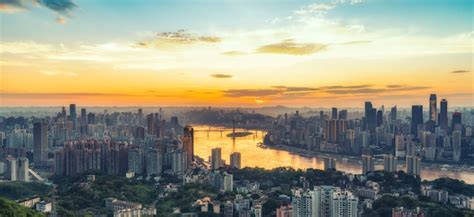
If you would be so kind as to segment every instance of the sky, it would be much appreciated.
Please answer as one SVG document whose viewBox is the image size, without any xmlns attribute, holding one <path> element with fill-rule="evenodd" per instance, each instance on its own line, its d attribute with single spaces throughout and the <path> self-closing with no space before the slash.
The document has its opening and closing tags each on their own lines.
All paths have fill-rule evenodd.
<svg viewBox="0 0 474 217">
<path fill-rule="evenodd" d="M 438 99 L 446 98 L 451 106 L 474 106 L 473 50 L 474 30 L 473 2 L 469 0 L 396 0 L 323 0 L 315 1 L 273 0 L 173 0 L 167 1 L 119 0 L 0 0 L 0 106 L 55 106 L 73 103 L 86 106 L 212 106 L 235 107 L 289 106 L 330 107 L 362 107 L 364 101 L 372 101 L 375 105 L 408 106 L 415 104 L 428 104 L 429 93 L 437 93 Z"/>
</svg>

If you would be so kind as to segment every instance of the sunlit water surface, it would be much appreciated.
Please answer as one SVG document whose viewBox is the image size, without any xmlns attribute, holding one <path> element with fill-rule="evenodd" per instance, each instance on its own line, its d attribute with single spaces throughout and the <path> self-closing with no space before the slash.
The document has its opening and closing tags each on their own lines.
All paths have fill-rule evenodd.
<svg viewBox="0 0 474 217">
<path fill-rule="evenodd" d="M 208 161 L 212 149 L 219 146 L 222 150 L 222 158 L 228 163 L 231 152 L 241 152 L 241 161 L 242 167 L 259 167 L 269 169 L 280 167 L 292 167 L 296 169 L 304 169 L 308 168 L 323 169 L 323 160 L 322 156 L 308 157 L 286 151 L 260 147 L 258 143 L 262 143 L 265 132 L 253 130 L 251 135 L 234 139 L 225 136 L 233 131 L 232 129 L 211 127 L 203 125 L 194 126 L 195 134 L 195 154 Z M 442 170 L 440 166 L 435 168 L 422 168 L 421 175 L 422 179 L 431 180 L 442 177 L 449 177 L 455 179 L 460 179 L 470 184 L 474 184 L 474 172 L 470 171 Z M 342 157 L 335 157 L 337 160 L 337 170 L 357 174 L 361 173 L 360 159 L 354 160 Z M 382 169 L 382 161 L 377 161 L 376 169 Z M 403 162 L 399 162 L 399 169 L 402 169 L 404 164 Z"/>
</svg>

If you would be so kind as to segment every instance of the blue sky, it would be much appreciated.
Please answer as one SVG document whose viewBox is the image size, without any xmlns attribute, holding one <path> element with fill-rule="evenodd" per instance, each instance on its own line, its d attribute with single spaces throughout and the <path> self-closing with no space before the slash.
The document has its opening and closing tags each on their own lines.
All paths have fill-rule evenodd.
<svg viewBox="0 0 474 217">
<path fill-rule="evenodd" d="M 331 1 L 285 1 L 281 0 L 273 1 L 266 0 L 256 1 L 164 1 L 146 1 L 142 0 L 126 1 L 108 1 L 80 0 L 74 2 L 78 6 L 67 15 L 58 15 L 67 18 L 67 25 L 56 25 L 55 20 L 58 14 L 43 7 L 29 6 L 29 11 L 19 13 L 1 14 L 2 32 L 2 40 L 13 40 L 58 41 L 64 42 L 75 41 L 101 42 L 113 39 L 134 37 L 141 32 L 148 31 L 175 31 L 179 28 L 201 32 L 215 31 L 219 29 L 257 29 L 270 25 L 269 21 L 276 18 L 291 16 L 292 12 L 309 4 L 316 2 L 326 3 Z M 358 4 L 342 4 L 327 14 L 327 18 L 349 23 L 362 23 L 368 28 L 405 28 L 425 34 L 446 35 L 472 31 L 473 25 L 473 2 L 468 0 L 452 0 L 448 1 L 438 0 L 423 1 L 403 0 L 392 1 L 374 0 L 368 0 Z"/>
</svg>

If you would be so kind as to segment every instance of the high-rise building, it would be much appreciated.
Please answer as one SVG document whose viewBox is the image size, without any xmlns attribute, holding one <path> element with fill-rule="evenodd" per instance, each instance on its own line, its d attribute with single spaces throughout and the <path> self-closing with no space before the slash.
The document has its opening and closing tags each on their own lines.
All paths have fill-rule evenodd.
<svg viewBox="0 0 474 217">
<path fill-rule="evenodd" d="M 233 190 L 233 175 L 228 173 L 223 173 L 221 179 L 222 177 L 222 186 L 221 190 L 225 192 L 232 192 Z"/>
<path fill-rule="evenodd" d="M 187 153 L 181 150 L 177 150 L 171 153 L 171 164 L 172 172 L 175 174 L 180 176 L 185 174 L 186 170 L 188 169 L 187 165 L 188 165 L 186 161 L 187 161 L 187 156 L 186 158 Z"/>
<path fill-rule="evenodd" d="M 373 108 L 372 103 L 370 102 L 365 102 L 365 121 L 363 130 L 368 130 L 372 133 L 375 132 L 376 124 L 376 116 L 377 110 Z"/>
<path fill-rule="evenodd" d="M 462 117 L 460 112 L 454 112 L 452 116 L 452 124 L 451 128 L 453 128 L 450 130 L 454 131 L 458 130 L 461 131 L 462 129 Z"/>
<path fill-rule="evenodd" d="M 6 179 L 12 181 L 18 181 L 18 162 L 16 158 L 6 158 Z"/>
<path fill-rule="evenodd" d="M 357 217 L 358 215 L 358 197 L 357 197 L 350 192 L 348 191 L 338 191 L 333 193 L 331 203 L 331 217 Z"/>
<path fill-rule="evenodd" d="M 347 120 L 348 116 L 348 111 L 346 110 L 342 110 L 338 112 L 340 113 L 339 114 L 338 119 L 343 120 Z"/>
<path fill-rule="evenodd" d="M 155 133 L 155 118 L 153 113 L 149 113 L 151 114 L 148 114 L 146 118 L 147 118 L 147 133 L 150 135 L 154 135 Z"/>
<path fill-rule="evenodd" d="M 370 172 L 373 172 L 374 170 L 374 163 L 373 159 L 371 155 L 362 155 L 362 174 L 365 175 Z"/>
<path fill-rule="evenodd" d="M 390 115 L 390 123 L 396 123 L 397 117 L 397 106 L 395 106 L 391 108 Z"/>
<path fill-rule="evenodd" d="M 71 104 L 69 105 L 70 117 L 71 122 L 72 120 L 73 125 L 73 129 L 76 129 L 77 125 L 76 127 L 77 117 L 76 108 L 76 104 Z"/>
<path fill-rule="evenodd" d="M 395 145 L 395 157 L 405 157 L 406 153 L 406 142 L 407 144 L 406 137 L 402 134 L 400 135 L 395 135 L 394 141 Z"/>
<path fill-rule="evenodd" d="M 142 149 L 136 148 L 132 148 L 134 149 L 129 149 L 128 154 L 128 170 L 129 172 L 133 172 L 136 174 L 143 174 L 144 168 L 144 164 L 143 166 L 144 161 Z"/>
<path fill-rule="evenodd" d="M 333 158 L 326 157 L 328 158 L 324 158 L 324 169 L 325 171 L 332 170 L 336 170 L 336 160 Z"/>
<path fill-rule="evenodd" d="M 423 106 L 421 105 L 414 105 L 412 106 L 411 127 L 411 134 L 416 138 L 418 138 L 418 126 L 422 124 L 423 124 Z"/>
<path fill-rule="evenodd" d="M 414 175 L 419 176 L 421 171 L 421 158 L 417 156 L 410 155 L 406 157 L 406 160 L 407 174 L 412 175 Z"/>
<path fill-rule="evenodd" d="M 437 123 L 437 115 L 438 117 L 437 108 L 437 98 L 436 94 L 431 94 L 429 100 L 429 120 L 434 121 L 432 122 Z"/>
<path fill-rule="evenodd" d="M 146 152 L 146 173 L 148 176 L 155 175 L 159 175 L 162 173 L 163 161 L 162 153 L 159 150 L 155 149 L 151 149 Z"/>
<path fill-rule="evenodd" d="M 233 169 L 234 168 L 240 169 L 241 167 L 241 153 L 239 152 L 233 152 L 232 154 L 231 152 L 230 159 L 230 165 Z"/>
<path fill-rule="evenodd" d="M 359 149 L 361 149 L 357 146 L 356 145 L 356 135 L 355 130 L 351 129 L 347 130 L 346 129 L 345 136 L 344 148 L 346 152 L 347 153 L 359 153 Z"/>
<path fill-rule="evenodd" d="M 216 170 L 222 167 L 224 165 L 222 165 L 221 148 L 215 148 L 211 150 L 211 168 L 212 170 Z"/>
<path fill-rule="evenodd" d="M 22 157 L 17 159 L 18 172 L 17 173 L 18 177 L 18 181 L 24 182 L 28 182 L 29 180 L 29 162 L 28 158 L 24 157 Z"/>
<path fill-rule="evenodd" d="M 96 124 L 95 115 L 95 114 L 90 112 L 89 114 L 88 112 L 87 119 L 87 123 L 90 124 Z"/>
<path fill-rule="evenodd" d="M 442 130 L 447 131 L 448 129 L 448 103 L 446 99 L 442 99 L 440 103 L 440 107 L 439 120 L 439 126 L 440 126 Z"/>
<path fill-rule="evenodd" d="M 315 208 L 315 211 L 313 212 L 313 216 L 319 216 L 330 217 L 332 213 L 331 205 L 334 193 L 340 190 L 340 189 L 333 186 L 315 186 L 313 196 L 314 194 L 315 199 L 313 203 Z"/>
<path fill-rule="evenodd" d="M 34 123 L 33 130 L 33 140 L 34 150 L 33 159 L 36 167 L 37 166 L 41 166 L 47 161 L 48 157 L 48 126 L 46 123 L 42 123 L 38 122 L 39 123 Z"/>
<path fill-rule="evenodd" d="M 87 112 L 85 108 L 83 108 L 81 109 L 80 126 L 80 131 L 81 135 L 86 135 L 87 133 L 88 121 L 87 116 Z"/>
<path fill-rule="evenodd" d="M 383 122 L 383 114 L 382 110 L 378 110 L 376 114 L 376 126 L 378 127 L 382 126 Z"/>
<path fill-rule="evenodd" d="M 66 121 L 67 115 L 66 108 L 63 106 L 61 110 L 61 118 L 64 120 L 62 121 Z"/>
<path fill-rule="evenodd" d="M 292 198 L 293 216 L 294 217 L 308 217 L 317 216 L 317 213 L 319 210 L 317 206 L 319 206 L 318 199 L 320 199 L 315 196 L 316 191 L 310 191 L 299 190 L 295 191 Z"/>
<path fill-rule="evenodd" d="M 337 108 L 332 108 L 332 114 L 331 119 L 335 120 L 338 119 L 338 113 Z"/>
<path fill-rule="evenodd" d="M 396 172 L 397 170 L 397 161 L 396 157 L 395 157 L 391 154 L 388 154 L 384 155 L 384 171 L 389 172 Z"/>
<path fill-rule="evenodd" d="M 183 134 L 182 138 L 183 148 L 187 155 L 187 161 L 189 167 L 192 163 L 194 159 L 194 129 L 189 125 L 184 127 Z"/>
<path fill-rule="evenodd" d="M 458 162 L 460 161 L 461 155 L 461 132 L 457 130 L 452 132 L 452 139 L 453 157 L 453 161 Z"/>
<path fill-rule="evenodd" d="M 326 122 L 324 130 L 325 138 L 328 142 L 335 143 L 337 142 L 339 137 L 345 133 L 347 126 L 347 121 L 345 120 L 340 120 L 333 119 L 329 120 L 326 120 Z"/>
</svg>

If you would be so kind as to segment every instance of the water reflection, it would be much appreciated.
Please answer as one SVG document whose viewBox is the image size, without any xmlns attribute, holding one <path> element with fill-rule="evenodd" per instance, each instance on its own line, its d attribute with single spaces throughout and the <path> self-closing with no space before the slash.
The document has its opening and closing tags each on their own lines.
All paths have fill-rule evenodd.
<svg viewBox="0 0 474 217">
<path fill-rule="evenodd" d="M 195 131 L 195 154 L 207 160 L 209 159 L 212 148 L 219 147 L 222 149 L 222 156 L 226 163 L 230 162 L 229 156 L 233 152 L 240 152 L 242 159 L 241 163 L 243 167 L 259 167 L 269 169 L 280 167 L 292 167 L 298 169 L 314 168 L 319 169 L 323 169 L 323 161 L 321 157 L 307 157 L 281 150 L 267 149 L 259 147 L 257 143 L 262 142 L 265 132 L 263 131 L 249 131 L 253 134 L 244 137 L 232 138 L 226 136 L 231 133 L 233 129 L 211 127 L 207 126 L 199 125 L 194 127 Z M 423 179 L 431 180 L 441 177 L 449 177 L 455 179 L 461 179 L 470 184 L 474 184 L 474 172 L 466 171 L 443 171 L 438 168 L 423 168 L 421 174 Z M 337 161 L 337 170 L 348 172 L 356 174 L 361 173 L 360 159 L 353 160 L 348 158 L 336 157 Z M 382 169 L 382 161 L 377 161 L 376 169 Z M 403 168 L 404 162 L 399 162 L 399 169 Z"/>
</svg>

